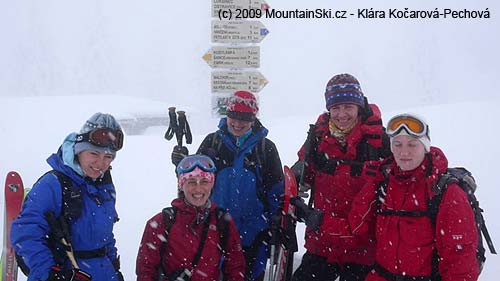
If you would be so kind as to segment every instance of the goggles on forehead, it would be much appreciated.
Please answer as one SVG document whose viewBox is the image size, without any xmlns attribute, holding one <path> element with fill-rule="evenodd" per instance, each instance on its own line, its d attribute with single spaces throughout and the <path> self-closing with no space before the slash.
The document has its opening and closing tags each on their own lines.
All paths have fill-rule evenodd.
<svg viewBox="0 0 500 281">
<path fill-rule="evenodd" d="M 121 130 L 117 130 L 106 128 L 98 128 L 83 134 L 78 134 L 76 138 L 76 142 L 88 142 L 94 145 L 101 147 L 108 147 L 116 151 L 120 150 L 123 146 L 123 142 L 124 138 L 123 132 Z"/>
<path fill-rule="evenodd" d="M 210 157 L 203 155 L 192 155 L 184 158 L 180 161 L 176 169 L 177 173 L 178 174 L 187 173 L 192 171 L 197 167 L 206 172 L 210 172 L 212 173 L 216 171 L 216 167 L 214 163 L 211 159 Z"/>
<path fill-rule="evenodd" d="M 403 114 L 402 115 L 398 115 L 392 118 L 388 123 L 387 127 L 386 132 L 389 136 L 389 137 L 393 137 L 401 133 L 402 130 L 405 130 L 408 135 L 419 138 L 425 136 L 429 137 L 429 130 L 428 125 L 421 120 L 411 115 Z"/>
</svg>

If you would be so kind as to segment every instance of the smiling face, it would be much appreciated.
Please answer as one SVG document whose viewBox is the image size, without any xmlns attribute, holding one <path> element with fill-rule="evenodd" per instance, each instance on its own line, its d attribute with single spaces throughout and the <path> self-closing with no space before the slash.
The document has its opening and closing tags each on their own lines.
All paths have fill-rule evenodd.
<svg viewBox="0 0 500 281">
<path fill-rule="evenodd" d="M 230 131 L 234 136 L 239 137 L 246 133 L 251 127 L 252 127 L 253 123 L 252 121 L 246 121 L 227 117 L 227 125 Z"/>
<path fill-rule="evenodd" d="M 344 130 L 350 128 L 352 128 L 357 121 L 358 111 L 359 113 L 359 108 L 357 105 L 350 103 L 343 104 L 339 104 L 329 107 L 330 118 L 334 123 L 337 128 Z"/>
<path fill-rule="evenodd" d="M 396 162 L 400 169 L 404 171 L 408 171 L 412 170 L 416 168 L 421 164 L 425 157 L 425 146 L 417 138 L 407 135 L 398 135 L 391 140 L 391 150 L 393 153 Z"/>
<path fill-rule="evenodd" d="M 206 177 L 200 176 L 194 176 L 188 178 L 183 184 L 181 188 L 187 201 L 192 205 L 198 207 L 205 206 L 209 198 L 212 189 L 214 185 L 213 181 Z"/>
<path fill-rule="evenodd" d="M 114 158 L 113 154 L 109 153 L 96 151 L 92 150 L 84 150 L 78 154 L 78 160 L 81 167 L 85 175 L 93 179 L 97 178 L 106 172 L 109 168 Z"/>
</svg>

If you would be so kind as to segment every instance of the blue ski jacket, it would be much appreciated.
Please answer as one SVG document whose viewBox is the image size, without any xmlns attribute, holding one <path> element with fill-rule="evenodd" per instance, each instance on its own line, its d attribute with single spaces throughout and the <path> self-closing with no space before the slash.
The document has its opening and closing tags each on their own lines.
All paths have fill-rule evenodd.
<svg viewBox="0 0 500 281">
<path fill-rule="evenodd" d="M 70 222 L 71 238 L 71 244 L 75 253 L 99 250 L 100 254 L 89 258 L 76 258 L 80 269 L 90 274 L 93 281 L 100 281 L 119 280 L 115 268 L 118 261 L 113 232 L 114 223 L 118 221 L 118 217 L 115 207 L 115 190 L 109 170 L 102 177 L 95 180 L 82 177 L 63 161 L 63 145 L 56 154 L 53 154 L 46 160 L 53 169 L 67 176 L 71 180 L 73 187 L 81 190 L 82 200 L 81 215 Z M 45 217 L 46 212 L 53 211 L 56 217 L 60 217 L 62 210 L 62 187 L 56 175 L 52 173 L 46 173 L 36 182 L 26 198 L 19 216 L 12 224 L 11 235 L 11 241 L 16 253 L 23 257 L 24 261 L 30 270 L 28 281 L 47 281 L 51 267 L 57 265 L 62 268 L 72 269 L 68 259 L 57 261 L 54 252 L 61 245 L 47 239 L 51 229 Z"/>
<path fill-rule="evenodd" d="M 222 118 L 219 124 L 219 130 L 210 134 L 205 138 L 197 152 L 212 157 L 217 167 L 216 181 L 210 198 L 219 206 L 228 210 L 237 225 L 243 247 L 250 247 L 254 242 L 259 243 L 257 238 L 268 232 L 271 216 L 277 213 L 280 197 L 284 192 L 283 172 L 278 152 L 274 143 L 266 138 L 268 131 L 257 119 L 249 136 L 244 135 L 244 140 L 238 140 L 228 131 L 226 118 Z"/>
</svg>

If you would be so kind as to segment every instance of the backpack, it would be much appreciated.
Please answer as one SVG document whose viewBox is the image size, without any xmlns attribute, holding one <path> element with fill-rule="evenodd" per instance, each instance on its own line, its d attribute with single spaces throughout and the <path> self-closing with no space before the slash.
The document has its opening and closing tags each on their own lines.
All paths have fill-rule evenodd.
<svg viewBox="0 0 500 281">
<path fill-rule="evenodd" d="M 270 206 L 267 200 L 267 191 L 264 189 L 263 168 L 264 163 L 267 163 L 266 143 L 266 139 L 264 136 L 254 148 L 255 150 L 255 161 L 250 161 L 246 155 L 244 161 L 244 167 L 254 172 L 257 180 L 256 187 L 257 185 L 257 195 L 264 207 L 264 212 L 269 214 L 270 210 Z M 211 155 L 220 153 L 223 142 L 219 134 L 216 132 L 213 136 L 208 155 L 216 162 L 215 155 L 213 158 Z"/>
<path fill-rule="evenodd" d="M 158 269 L 158 280 L 164 280 L 165 272 L 163 265 L 164 257 L 166 250 L 168 240 L 168 236 L 171 228 L 175 222 L 176 215 L 177 209 L 174 207 L 167 207 L 162 210 L 162 218 L 164 226 L 164 230 L 166 235 L 165 239 L 162 239 L 162 243 L 160 249 L 160 266 Z M 228 213 L 225 209 L 217 207 L 215 210 L 216 214 L 216 226 L 219 236 L 221 242 L 219 246 L 222 253 L 226 253 L 226 246 L 228 238 L 228 232 L 229 230 L 227 221 L 226 221 Z M 203 244 L 197 249 L 194 260 L 196 260 L 195 264 L 196 264 L 201 255 L 201 252 L 203 248 Z M 204 237 L 206 235 L 206 231 L 208 228 L 208 218 L 205 226 L 204 233 Z M 201 243 L 205 242 L 203 238 Z"/>
<path fill-rule="evenodd" d="M 71 233 L 70 222 L 80 217 L 82 212 L 83 204 L 82 193 L 81 189 L 74 187 L 70 178 L 61 172 L 55 170 L 51 170 L 40 177 L 37 182 L 47 174 L 50 173 L 56 176 L 61 186 L 62 198 L 62 203 L 61 216 L 67 224 L 68 228 L 67 230 L 69 236 Z M 62 263 L 67 259 L 67 256 L 63 249 L 56 247 L 57 243 L 53 236 L 49 235 L 48 244 L 52 252 L 55 261 Z M 15 253 L 17 263 L 23 274 L 27 276 L 29 275 L 30 270 L 24 261 L 23 257 Z"/>
<path fill-rule="evenodd" d="M 432 188 L 434 195 L 427 201 L 427 210 L 422 212 L 414 211 L 382 210 L 381 205 L 385 195 L 388 182 L 388 175 L 383 172 L 385 180 L 379 187 L 377 191 L 377 214 L 384 215 L 411 216 L 426 216 L 430 217 L 432 223 L 435 227 L 437 216 L 443 195 L 450 183 L 455 183 L 467 194 L 467 198 L 473 211 L 478 233 L 478 245 L 476 251 L 476 257 L 479 267 L 479 272 L 483 271 L 482 270 L 486 259 L 483 235 L 489 249 L 492 254 L 497 254 L 486 226 L 484 218 L 482 214 L 484 210 L 479 207 L 479 202 L 474 193 L 477 187 L 476 183 L 470 171 L 462 167 L 457 167 L 453 168 L 449 168 L 445 174 L 441 175 L 437 182 Z M 438 269 L 438 264 L 439 258 L 436 251 L 433 258 L 432 271 L 433 280 L 440 280 Z"/>
</svg>

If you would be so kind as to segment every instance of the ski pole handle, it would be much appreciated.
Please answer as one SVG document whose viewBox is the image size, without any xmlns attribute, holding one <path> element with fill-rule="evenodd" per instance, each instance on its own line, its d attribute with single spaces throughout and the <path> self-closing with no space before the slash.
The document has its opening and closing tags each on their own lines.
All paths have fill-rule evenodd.
<svg viewBox="0 0 500 281">
<path fill-rule="evenodd" d="M 177 124 L 177 119 L 175 111 L 177 109 L 174 107 L 170 107 L 168 108 L 169 114 L 169 126 L 165 134 L 165 139 L 170 140 L 171 140 L 174 134 L 177 130 L 178 125 Z"/>
<path fill-rule="evenodd" d="M 187 145 L 192 143 L 192 136 L 191 132 L 186 116 L 185 111 L 179 111 L 177 112 L 178 116 L 178 129 L 181 139 L 181 143 L 182 141 L 182 137 L 185 136 Z"/>
</svg>

